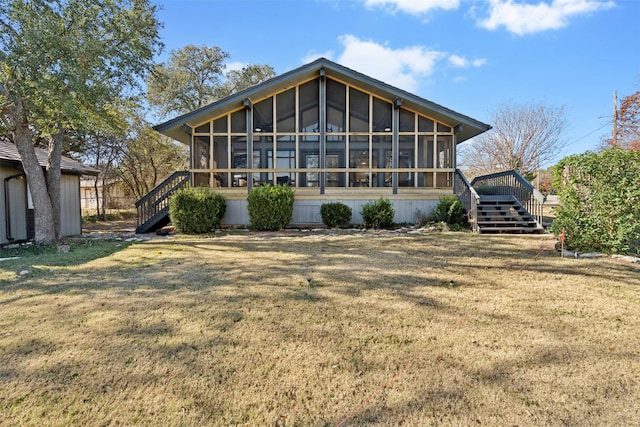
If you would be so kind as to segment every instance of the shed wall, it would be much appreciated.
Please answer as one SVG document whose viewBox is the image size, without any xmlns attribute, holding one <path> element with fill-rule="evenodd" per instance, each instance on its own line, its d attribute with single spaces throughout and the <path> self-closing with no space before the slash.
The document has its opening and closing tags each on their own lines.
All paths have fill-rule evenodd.
<svg viewBox="0 0 640 427">
<path fill-rule="evenodd" d="M 25 178 L 8 180 L 10 222 L 9 227 L 9 236 L 7 234 L 7 218 L 5 204 L 6 197 L 5 192 L 5 179 L 21 173 L 21 170 L 7 167 L 0 167 L 0 244 L 4 244 L 12 242 L 8 237 L 11 237 L 15 240 L 25 240 L 27 237 L 27 227 L 26 208 L 27 199 Z"/>
<path fill-rule="evenodd" d="M 73 175 L 65 175 L 63 174 L 61 178 L 61 236 L 70 236 L 77 235 L 82 233 L 81 224 L 80 187 L 80 181 L 79 176 Z"/>
</svg>

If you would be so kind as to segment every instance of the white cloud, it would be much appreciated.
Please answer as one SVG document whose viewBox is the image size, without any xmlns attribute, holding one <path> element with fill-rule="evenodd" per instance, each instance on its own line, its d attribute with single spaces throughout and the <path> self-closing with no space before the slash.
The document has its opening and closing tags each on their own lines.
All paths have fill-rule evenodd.
<svg viewBox="0 0 640 427">
<path fill-rule="evenodd" d="M 437 62 L 448 55 L 444 52 L 429 49 L 423 46 L 413 46 L 395 50 L 391 48 L 372 41 L 364 41 L 352 35 L 343 35 L 339 40 L 343 45 L 344 49 L 337 60 L 338 63 L 397 87 L 412 92 L 416 91 L 420 85 L 420 81 L 432 75 Z"/>
<path fill-rule="evenodd" d="M 508 31 L 520 35 L 561 28 L 568 25 L 568 19 L 574 16 L 608 9 L 615 6 L 615 2 L 610 0 L 606 1 L 594 0 L 553 0 L 549 2 L 540 2 L 532 4 L 510 0 L 490 0 L 490 10 L 489 17 L 479 22 L 480 26 L 490 30 L 494 30 L 500 27 L 505 27 Z"/>
<path fill-rule="evenodd" d="M 428 12 L 433 9 L 442 9 L 446 10 L 457 9 L 459 6 L 460 0 L 364 0 L 366 6 L 370 8 L 374 8 L 376 7 L 390 10 L 393 13 L 400 11 L 414 15 L 420 15 Z"/>
<path fill-rule="evenodd" d="M 309 52 L 306 56 L 302 58 L 301 63 L 306 64 L 314 61 L 317 59 L 321 58 L 325 58 L 331 60 L 333 59 L 334 53 L 333 51 L 327 51 L 323 53 L 319 53 L 314 51 L 310 52 Z"/>
<path fill-rule="evenodd" d="M 234 71 L 243 70 L 241 69 L 248 65 L 247 63 L 237 61 L 233 61 L 225 64 L 225 69 L 227 72 L 230 71 Z"/>
<path fill-rule="evenodd" d="M 476 67 L 480 67 L 485 65 L 487 62 L 486 58 L 478 58 L 476 59 L 475 59 L 471 62 L 472 66 Z"/>
<path fill-rule="evenodd" d="M 458 68 L 481 67 L 486 63 L 486 59 L 482 58 L 478 58 L 476 59 L 470 60 L 464 57 L 457 55 L 453 54 L 448 57 L 450 64 L 454 67 Z"/>
</svg>

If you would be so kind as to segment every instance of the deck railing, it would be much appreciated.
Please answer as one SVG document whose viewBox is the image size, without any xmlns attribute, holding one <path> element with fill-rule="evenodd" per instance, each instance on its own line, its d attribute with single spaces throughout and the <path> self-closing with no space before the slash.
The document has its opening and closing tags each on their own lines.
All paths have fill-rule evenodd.
<svg viewBox="0 0 640 427">
<path fill-rule="evenodd" d="M 477 177 L 471 182 L 471 186 L 475 189 L 480 196 L 485 195 L 513 196 L 522 204 L 538 223 L 539 227 L 543 227 L 543 212 L 544 196 L 528 181 L 516 170 L 501 172 Z"/>
<path fill-rule="evenodd" d="M 168 214 L 169 206 L 169 198 L 174 192 L 185 187 L 190 181 L 190 171 L 177 171 L 160 183 L 146 195 L 136 202 L 137 218 L 137 224 L 136 233 L 144 233 L 162 218 Z"/>
<path fill-rule="evenodd" d="M 474 232 L 478 232 L 477 213 L 477 206 L 479 202 L 479 195 L 469 182 L 462 172 L 457 168 L 454 177 L 454 193 L 459 199 L 463 205 L 467 213 L 468 222 Z"/>
</svg>

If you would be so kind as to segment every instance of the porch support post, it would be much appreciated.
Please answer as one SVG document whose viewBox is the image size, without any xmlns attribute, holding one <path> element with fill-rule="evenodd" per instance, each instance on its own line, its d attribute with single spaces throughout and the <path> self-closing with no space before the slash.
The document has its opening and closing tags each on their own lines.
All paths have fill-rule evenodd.
<svg viewBox="0 0 640 427">
<path fill-rule="evenodd" d="M 402 104 L 402 99 L 396 98 L 393 105 L 393 117 L 392 128 L 393 132 L 392 141 L 392 165 L 393 169 L 397 169 L 399 166 L 399 114 L 400 108 Z M 394 171 L 392 174 L 392 194 L 398 194 L 398 172 Z"/>
<path fill-rule="evenodd" d="M 253 169 L 253 124 L 252 105 L 252 101 L 248 98 L 243 99 L 243 105 L 245 108 L 246 121 L 247 133 L 247 158 L 246 162 L 248 170 Z M 253 174 L 247 171 L 247 192 L 251 191 L 253 184 Z"/>
<path fill-rule="evenodd" d="M 195 168 L 194 160 L 195 144 L 195 139 L 193 135 L 192 129 L 188 124 L 183 124 L 181 129 L 184 133 L 188 134 L 190 139 L 189 160 L 190 169 Z M 192 188 L 194 185 L 194 181 L 193 174 L 190 170 L 189 179 L 189 183 Z M 95 197 L 98 197 L 97 193 Z"/>
<path fill-rule="evenodd" d="M 326 166 L 326 78 L 325 80 L 326 71 L 324 68 L 320 68 L 319 89 L 319 124 L 320 130 L 319 152 L 319 166 L 322 171 Z M 325 195 L 325 172 L 320 172 L 320 194 Z"/>
</svg>

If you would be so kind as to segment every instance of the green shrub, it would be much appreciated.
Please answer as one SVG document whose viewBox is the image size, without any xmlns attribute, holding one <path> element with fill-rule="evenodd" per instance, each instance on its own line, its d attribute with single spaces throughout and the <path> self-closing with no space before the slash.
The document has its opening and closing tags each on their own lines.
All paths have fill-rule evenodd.
<svg viewBox="0 0 640 427">
<path fill-rule="evenodd" d="M 265 185 L 263 186 L 255 187 L 250 190 L 248 197 L 248 210 L 250 219 L 251 227 L 257 230 L 268 231 L 273 231 L 283 229 L 290 221 L 293 214 L 294 193 L 289 185 Z"/>
<path fill-rule="evenodd" d="M 323 223 L 328 227 L 332 228 L 346 225 L 350 223 L 352 216 L 352 209 L 343 203 L 335 202 L 333 203 L 326 203 L 321 206 L 321 215 Z"/>
<path fill-rule="evenodd" d="M 207 187 L 199 187 L 193 188 L 189 187 L 178 191 L 171 196 L 169 203 L 169 215 L 172 223 L 179 232 L 187 234 L 197 234 L 209 232 L 216 228 L 218 228 L 226 210 L 226 201 L 224 196 Z"/>
<path fill-rule="evenodd" d="M 394 212 L 393 206 L 389 200 L 382 197 L 377 201 L 368 203 L 362 206 L 361 213 L 365 227 L 370 228 L 385 228 L 389 227 L 393 224 Z"/>
<path fill-rule="evenodd" d="M 439 203 L 436 207 L 434 213 L 435 221 L 444 222 L 450 225 L 463 225 L 467 222 L 464 213 L 464 207 L 456 195 L 449 195 L 440 197 Z"/>
<path fill-rule="evenodd" d="M 620 253 L 636 255 L 640 254 L 640 152 L 613 148 L 597 153 L 589 152 L 564 158 L 554 168 L 554 188 L 558 189 L 560 204 L 555 209 L 555 216 L 551 229 L 557 237 L 565 229 L 565 246 L 568 250 L 585 252 Z"/>
</svg>

